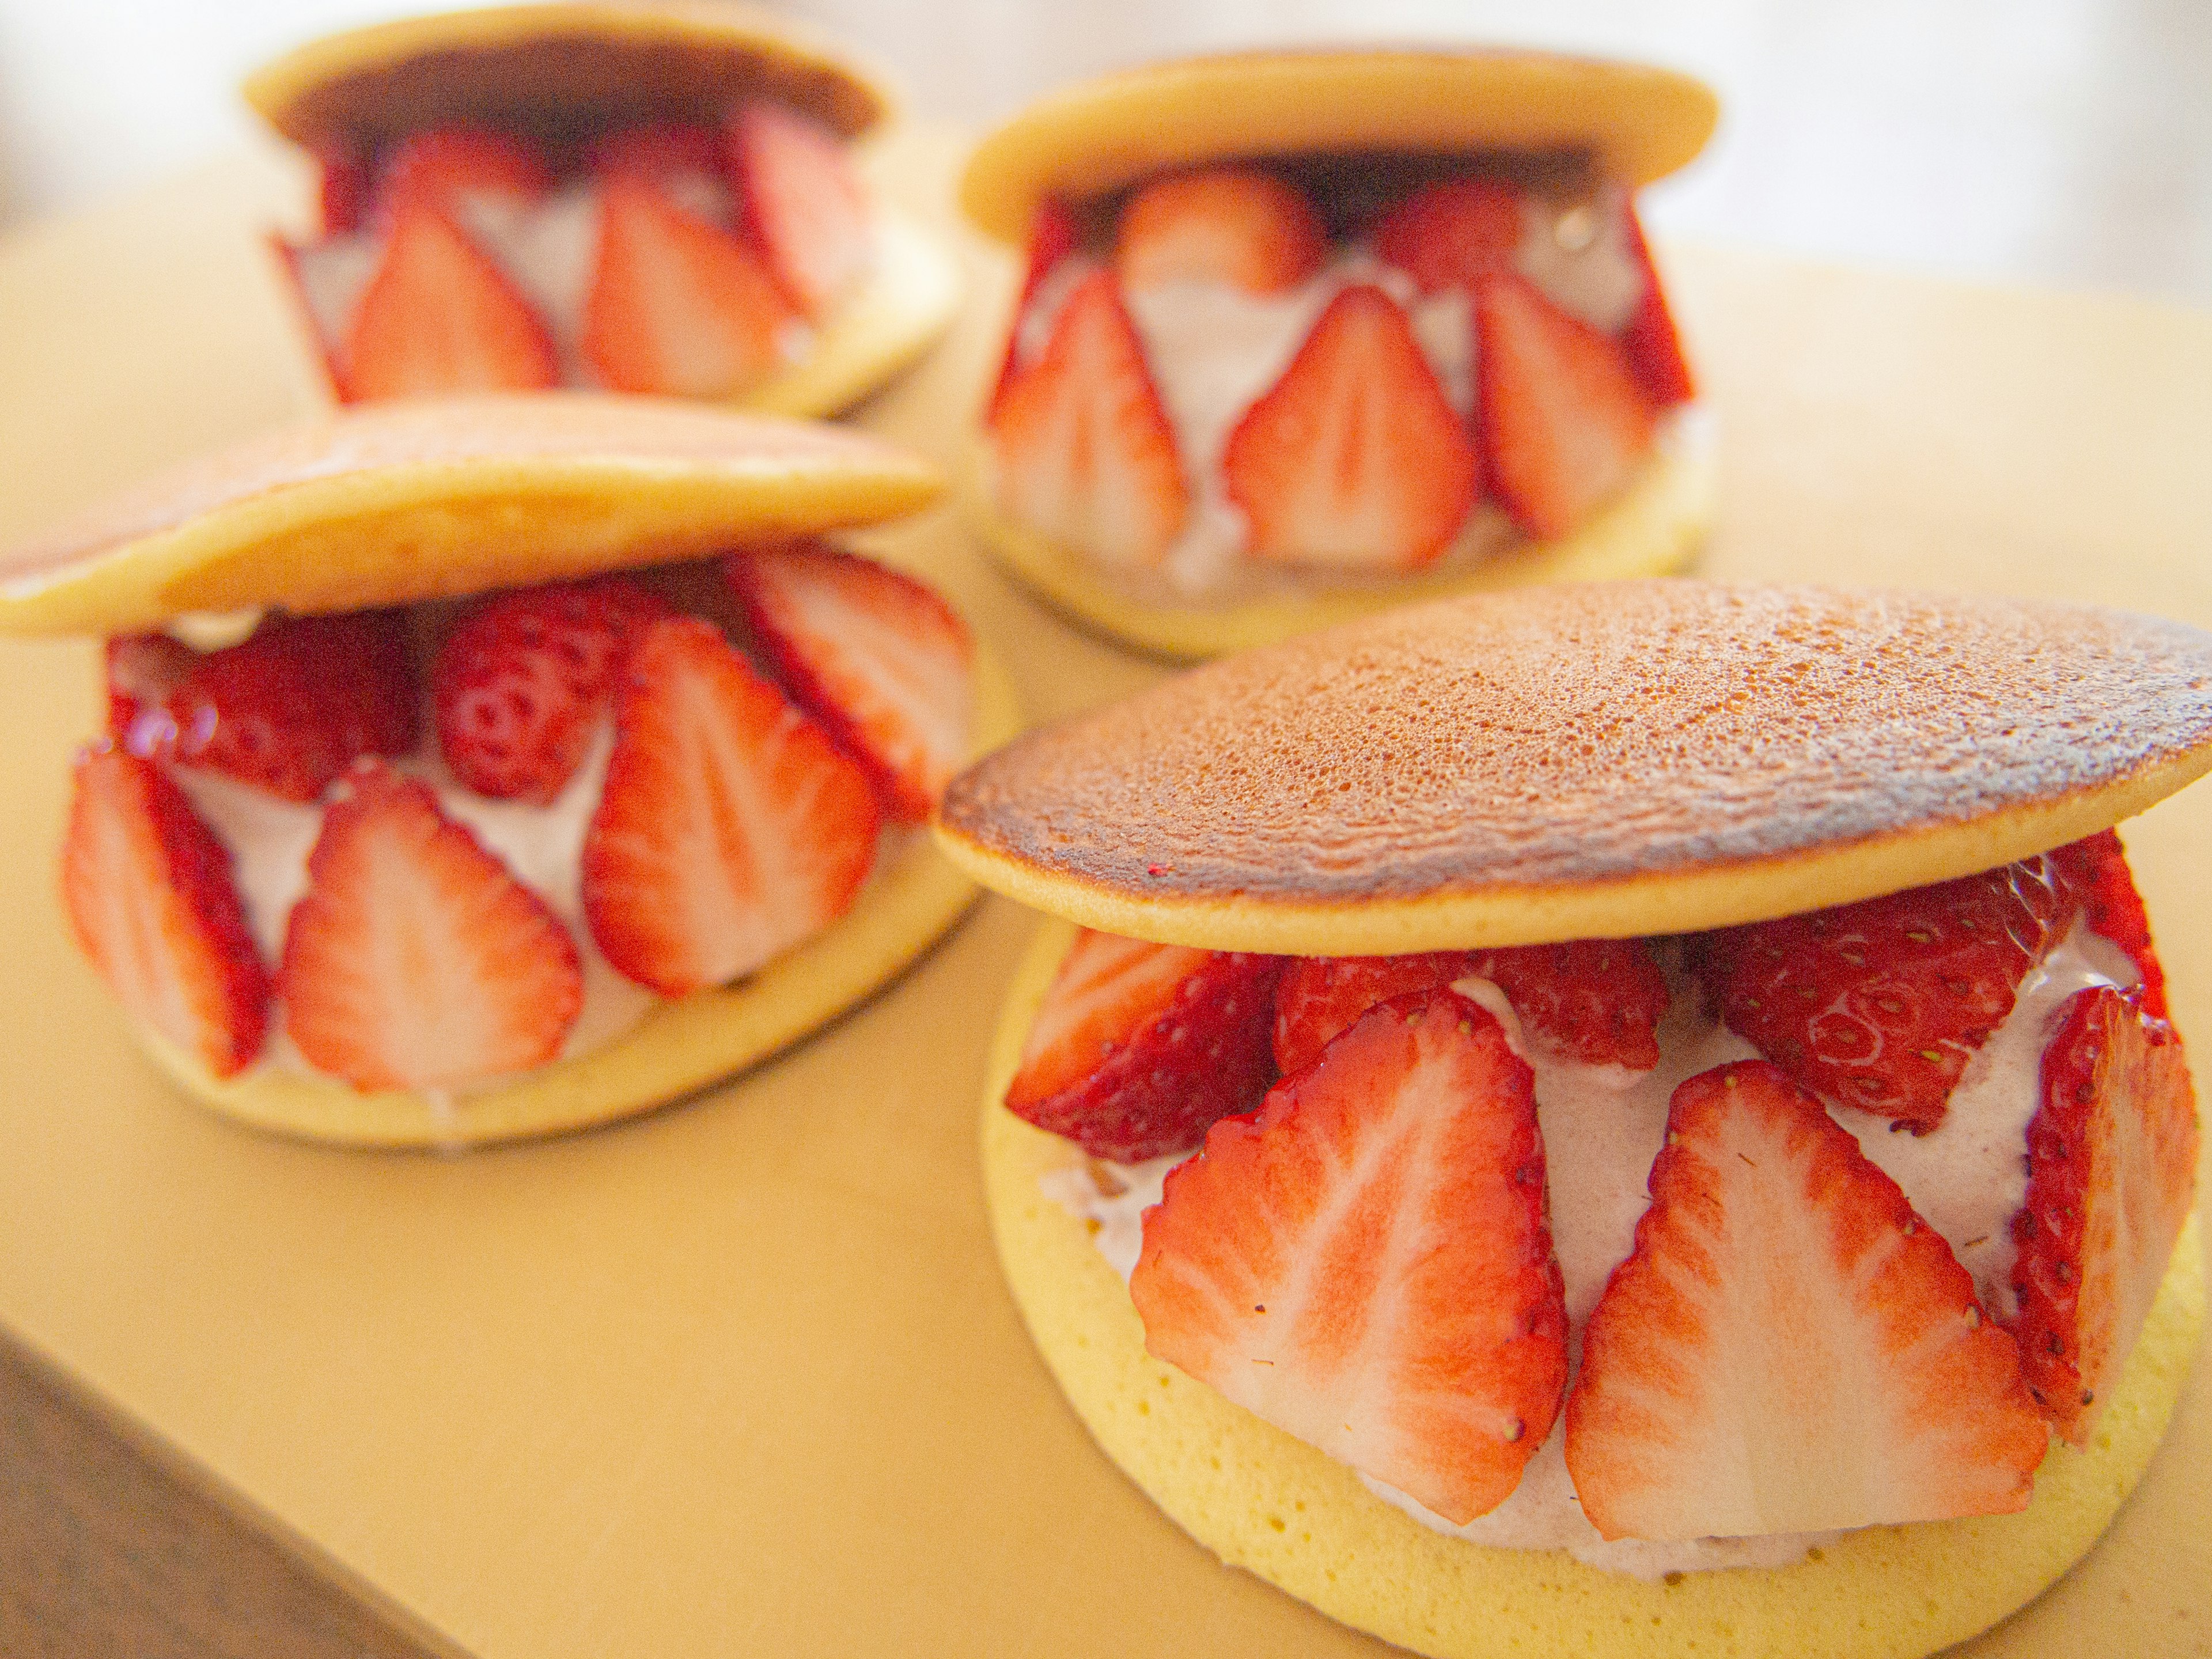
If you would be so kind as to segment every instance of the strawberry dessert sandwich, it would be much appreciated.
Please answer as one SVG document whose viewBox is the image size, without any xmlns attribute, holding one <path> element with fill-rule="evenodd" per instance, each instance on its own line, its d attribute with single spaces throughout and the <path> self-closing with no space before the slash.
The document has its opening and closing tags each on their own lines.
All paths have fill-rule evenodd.
<svg viewBox="0 0 2212 1659">
<path fill-rule="evenodd" d="M 353 403 L 417 394 L 577 387 L 714 399 L 794 416 L 833 414 L 874 389 L 935 341 L 957 307 L 961 274 L 947 246 L 877 199 L 855 169 L 852 142 L 884 121 L 886 96 L 853 65 L 781 20 L 735 5 L 567 3 L 526 5 L 421 16 L 319 40 L 264 67 L 246 82 L 245 96 L 277 131 L 306 150 L 320 169 L 319 233 L 276 245 L 307 336 L 340 402 Z"/>
<path fill-rule="evenodd" d="M 1016 729 L 1009 690 L 956 610 L 924 582 L 822 538 L 910 514 L 940 489 L 927 465 L 855 433 L 659 401 L 567 394 L 418 400 L 350 410 L 207 458 L 0 559 L 0 632 L 105 637 L 106 732 L 79 752 L 59 860 L 65 918 L 145 1050 L 187 1091 L 225 1115 L 293 1134 L 359 1146 L 456 1146 L 577 1128 L 636 1112 L 705 1086 L 798 1039 L 888 983 L 957 919 L 975 890 L 933 850 L 921 826 L 952 772 Z"/>
<path fill-rule="evenodd" d="M 2154 1455 L 2198 1341 L 2203 1289 L 2193 1207 L 2199 1127 L 2177 1018 L 2203 1018 L 2202 957 L 2179 975 L 2196 1002 L 2175 1007 L 2115 823 L 2212 769 L 2212 635 L 2142 617 L 2051 604 L 1647 580 L 1460 596 L 1231 657 L 1012 744 L 952 780 L 940 808 L 940 842 L 979 881 L 1055 915 L 1020 969 L 996 1043 L 983 1136 L 988 1198 L 1002 1267 L 1047 1364 L 1107 1455 L 1201 1543 L 1342 1620 L 1430 1656 L 1767 1654 L 1914 1659 L 1981 1631 L 2038 1595 L 2093 1546 Z"/>
<path fill-rule="evenodd" d="M 1164 655 L 1190 658 L 1268 641 L 1406 600 L 1473 588 L 1664 574 L 1692 556 L 1711 514 L 1710 450 L 1692 376 L 1638 218 L 1634 191 L 1691 161 L 1712 131 L 1717 106 L 1701 82 L 1658 69 L 1503 52 L 1336 49 L 1194 59 L 1121 73 L 1049 96 L 987 138 L 967 167 L 962 203 L 976 226 L 1028 255 L 974 459 L 971 511 L 1001 562 L 1052 604 L 1119 639 Z"/>
</svg>

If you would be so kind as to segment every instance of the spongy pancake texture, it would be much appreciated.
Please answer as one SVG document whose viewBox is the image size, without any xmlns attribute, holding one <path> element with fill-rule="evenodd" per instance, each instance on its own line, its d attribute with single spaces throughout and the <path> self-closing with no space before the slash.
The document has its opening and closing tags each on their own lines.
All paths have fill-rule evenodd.
<svg viewBox="0 0 2212 1659">
<path fill-rule="evenodd" d="M 732 546 L 878 522 L 915 510 L 939 493 L 939 477 L 926 462 L 852 431 L 668 401 L 580 393 L 542 393 L 368 404 L 246 442 L 155 479 L 0 558 L 0 632 L 111 634 L 151 628 L 181 612 L 280 605 L 296 613 L 346 610 L 487 590 L 708 554 Z"/>
<path fill-rule="evenodd" d="M 371 26 L 314 40 L 258 70 L 243 88 L 247 100 L 283 135 L 307 147 L 380 143 L 430 125 L 469 122 L 560 141 L 607 126 L 652 119 L 717 122 L 733 99 L 769 95 L 809 112 L 848 136 L 873 125 L 885 113 L 885 95 L 850 63 L 784 17 L 736 3 L 538 3 L 439 13 Z"/>
<path fill-rule="evenodd" d="M 2176 623 L 2076 605 L 1999 599 L 1729 586 L 1680 580 L 1559 586 L 1455 599 L 1378 617 L 1208 665 L 1117 704 L 1030 735 L 953 781 L 940 828 L 956 857 L 988 886 L 1090 927 L 1166 943 L 1309 955 L 1363 954 L 1685 932 L 1796 913 L 1983 870 L 2108 827 L 2212 769 L 2212 635 Z"/>
<path fill-rule="evenodd" d="M 1071 1146 L 1016 1120 L 997 1104 L 1018 1064 L 1022 1041 L 1069 938 L 1065 926 L 1048 923 L 1020 971 L 995 1042 L 982 1129 L 987 1194 L 1000 1260 L 1031 1335 L 1073 1407 L 1111 1460 L 1201 1544 L 1344 1622 L 1439 1659 L 1494 1659 L 1568 1654 L 1611 1659 L 1916 1659 L 1985 1629 L 2037 1595 L 2090 1549 L 2141 1476 L 2170 1420 L 2203 1329 L 2203 1283 L 2197 1224 L 2186 1226 L 2142 1334 L 2088 1449 L 2055 1446 L 2039 1471 L 2032 1504 L 2016 1515 L 1850 1532 L 1793 1566 L 1685 1574 L 1670 1584 L 1606 1572 L 1563 1553 L 1486 1548 L 1428 1529 L 1364 1489 L 1351 1471 L 1144 1352 L 1142 1328 L 1125 1289 L 1076 1219 L 1039 1188 L 1042 1175 L 1081 1157 Z"/>
<path fill-rule="evenodd" d="M 1038 202 L 1048 196 L 1079 200 L 1117 189 L 1158 171 L 1225 159 L 1376 152 L 1446 155 L 1498 151 L 1589 154 L 1630 184 L 1643 184 L 1683 166 L 1700 150 L 1717 120 L 1717 99 L 1693 77 L 1655 67 L 1513 51 L 1327 48 L 1189 58 L 1122 71 L 1049 94 L 986 137 L 972 156 L 960 189 L 963 209 L 981 228 L 1006 243 L 1021 242 Z"/>
</svg>

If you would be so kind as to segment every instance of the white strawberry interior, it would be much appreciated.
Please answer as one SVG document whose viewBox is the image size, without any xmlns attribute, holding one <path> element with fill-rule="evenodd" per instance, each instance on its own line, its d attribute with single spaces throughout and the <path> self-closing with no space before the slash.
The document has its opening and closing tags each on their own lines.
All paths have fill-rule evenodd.
<svg viewBox="0 0 2212 1659">
<path fill-rule="evenodd" d="M 1890 1130 L 1888 1121 L 1843 1109 L 1830 1114 L 1899 1186 L 1917 1212 L 1947 1241 L 1993 1316 L 2013 1313 L 2011 1219 L 2027 1195 L 2026 1131 L 2041 1103 L 2041 1060 L 2067 999 L 2093 985 L 2133 986 L 2141 977 L 2127 953 L 2078 922 L 2033 967 L 2017 989 L 2014 1010 L 1970 1062 L 1937 1128 L 1922 1137 Z M 1532 1070 L 1545 1152 L 1553 1241 L 1564 1279 L 1571 1360 L 1586 1322 L 1614 1268 L 1628 1257 L 1648 1200 L 1648 1173 L 1663 1143 L 1669 1097 L 1683 1080 L 1717 1066 L 1757 1056 L 1757 1049 L 1706 1014 L 1696 989 L 1678 977 L 1676 996 L 1657 1030 L 1661 1060 L 1649 1073 L 1565 1060 L 1522 1041 L 1520 1024 L 1500 990 L 1486 980 L 1463 980 L 1455 988 L 1491 1009 Z M 1801 1558 L 1822 1535 L 1795 1534 L 1674 1542 L 1602 1539 L 1580 1510 L 1565 1464 L 1563 1418 L 1504 1504 L 1466 1526 L 1458 1528 L 1376 1481 L 1368 1486 L 1429 1527 L 1492 1547 L 1564 1550 L 1592 1565 L 1650 1579 L 1674 1571 L 1784 1564 Z M 1045 1177 L 1046 1194 L 1088 1223 L 1097 1248 L 1125 1281 L 1138 1261 L 1144 1211 L 1160 1202 L 1165 1176 L 1186 1154 L 1132 1166 L 1080 1163 Z"/>
</svg>

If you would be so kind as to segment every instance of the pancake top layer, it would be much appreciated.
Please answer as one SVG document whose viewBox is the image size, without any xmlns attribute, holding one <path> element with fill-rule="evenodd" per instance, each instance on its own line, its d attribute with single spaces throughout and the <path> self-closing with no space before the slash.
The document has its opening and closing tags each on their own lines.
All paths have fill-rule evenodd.
<svg viewBox="0 0 2212 1659">
<path fill-rule="evenodd" d="M 288 138 L 309 148 L 374 146 L 426 125 L 466 122 L 556 140 L 647 119 L 715 122 L 732 101 L 757 93 L 809 112 L 848 137 L 874 125 L 888 113 L 887 95 L 848 61 L 783 17 L 732 3 L 602 0 L 599 3 L 520 5 L 412 17 L 322 38 L 262 67 L 243 86 L 246 100 Z"/>
<path fill-rule="evenodd" d="M 1608 172 L 1638 185 L 1680 168 L 1701 149 L 1717 122 L 1718 102 L 1710 88 L 1691 76 L 1659 68 L 1510 51 L 1372 48 L 1261 52 L 1188 59 L 1115 74 L 1050 94 L 986 138 L 972 156 L 962 184 L 962 206 L 981 229 L 1006 242 L 1020 243 L 1041 198 L 1079 200 L 1109 192 L 1160 170 L 1221 160 L 1386 152 L 1447 155 L 1510 151 L 1593 157 Z"/>
<path fill-rule="evenodd" d="M 1092 927 L 1164 942 L 1309 955 L 1368 954 L 1689 931 L 1801 912 L 1985 869 L 2106 828 L 2212 769 L 2212 636 L 2179 623 L 2086 607 L 2010 599 L 1647 582 L 1530 589 L 1425 605 L 1226 659 L 1018 741 L 955 779 L 941 806 L 940 836 L 952 856 L 988 885 Z"/>
<path fill-rule="evenodd" d="M 242 444 L 148 482 L 88 514 L 0 556 L 0 633 L 112 634 L 150 628 L 182 613 L 281 606 L 296 613 L 347 610 L 535 583 L 876 522 L 911 512 L 936 497 L 942 483 L 928 463 L 846 429 L 672 402 L 575 392 L 367 404 Z"/>
</svg>

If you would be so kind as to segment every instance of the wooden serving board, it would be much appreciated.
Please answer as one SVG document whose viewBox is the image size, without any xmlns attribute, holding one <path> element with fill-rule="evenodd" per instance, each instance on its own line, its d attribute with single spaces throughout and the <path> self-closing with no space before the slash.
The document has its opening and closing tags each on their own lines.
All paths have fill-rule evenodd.
<svg viewBox="0 0 2212 1659">
<path fill-rule="evenodd" d="M 975 1141 L 986 1037 L 1029 919 L 995 899 L 888 993 L 779 1060 L 678 1109 L 575 1139 L 456 1158 L 337 1153 L 254 1135 L 207 1117 L 163 1087 L 64 933 L 52 876 L 70 750 L 96 726 L 95 653 L 75 643 L 0 646 L 0 763 L 10 804 L 0 830 L 0 1334 L 130 1425 L 139 1449 L 276 1528 L 335 1598 L 391 1611 L 416 1644 L 506 1659 L 623 1655 L 1379 1654 L 1382 1649 L 1213 1559 L 1177 1532 L 1095 1451 L 1034 1357 L 1000 1283 L 985 1228 Z M 2212 318 L 2134 302 L 1957 287 L 1709 248 L 1671 250 L 1678 301 L 1722 428 L 1724 497 L 1710 574 L 2039 592 L 2156 611 L 2212 627 Z M 32 231 L 0 246 L 0 538 L 9 538 L 151 467 L 305 410 L 313 388 L 252 240 L 304 185 L 277 157 L 252 155 L 98 216 Z M 2212 1384 L 2201 1371 L 2144 1486 L 2082 1567 L 1973 1650 L 1989 1655 L 2202 1653 L 2212 1619 Z M 1068 629 L 1006 586 L 943 511 L 880 538 L 937 574 L 994 639 L 1040 718 L 1129 691 L 1162 672 Z M 2185 1031 L 2212 1055 L 2212 787 L 2151 811 L 2129 831 Z M 937 356 L 863 411 L 864 424 L 951 461 L 992 354 L 1009 273 L 979 249 L 977 301 Z M 957 143 L 925 131 L 881 157 L 885 185 L 942 220 Z M 22 1367 L 0 1368 L 0 1407 L 21 1406 Z M 223 1569 L 185 1535 L 179 1573 Z"/>
</svg>

